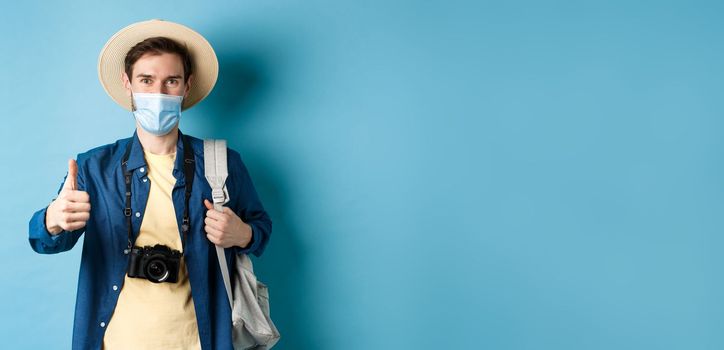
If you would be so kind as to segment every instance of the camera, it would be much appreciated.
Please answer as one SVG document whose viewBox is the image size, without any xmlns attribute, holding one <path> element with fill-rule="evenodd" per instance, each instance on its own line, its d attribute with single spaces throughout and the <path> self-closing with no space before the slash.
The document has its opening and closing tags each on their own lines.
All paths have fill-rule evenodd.
<svg viewBox="0 0 724 350">
<path fill-rule="evenodd" d="M 180 264 L 181 252 L 172 249 L 164 245 L 158 244 L 154 246 L 134 247 L 131 249 L 127 273 L 129 277 L 138 278 L 145 278 L 152 282 L 157 283 L 165 282 L 174 283 L 178 282 L 178 277 Z"/>
</svg>

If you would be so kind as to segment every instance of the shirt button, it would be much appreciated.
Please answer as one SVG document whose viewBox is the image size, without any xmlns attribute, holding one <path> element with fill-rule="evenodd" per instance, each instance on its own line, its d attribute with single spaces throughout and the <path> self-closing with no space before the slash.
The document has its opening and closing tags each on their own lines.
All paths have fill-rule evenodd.
<svg viewBox="0 0 724 350">
<path fill-rule="evenodd" d="M 106 325 L 106 323 L 105 322 L 101 322 L 100 325 L 100 327 L 104 328 Z"/>
<path fill-rule="evenodd" d="M 143 182 L 147 182 L 148 179 L 147 178 L 143 178 L 142 182 L 143 180 Z"/>
<path fill-rule="evenodd" d="M 136 217 L 140 217 L 140 212 L 136 212 L 135 215 Z"/>
<path fill-rule="evenodd" d="M 112 288 L 115 292 L 116 291 L 118 290 L 118 286 L 117 285 L 113 285 Z"/>
<path fill-rule="evenodd" d="M 144 171 L 145 173 L 145 169 L 142 167 L 138 170 L 143 173 Z"/>
</svg>

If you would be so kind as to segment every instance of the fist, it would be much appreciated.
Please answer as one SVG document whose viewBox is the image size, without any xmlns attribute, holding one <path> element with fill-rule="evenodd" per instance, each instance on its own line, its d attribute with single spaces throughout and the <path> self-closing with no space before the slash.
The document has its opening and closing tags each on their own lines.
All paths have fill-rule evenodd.
<svg viewBox="0 0 724 350">
<path fill-rule="evenodd" d="M 70 159 L 68 163 L 68 174 L 61 190 L 57 198 L 48 206 L 46 214 L 46 227 L 51 234 L 56 235 L 64 231 L 71 231 L 79 229 L 85 226 L 89 218 L 91 206 L 88 193 L 84 191 L 77 191 L 77 180 L 78 168 L 75 159 Z"/>
<path fill-rule="evenodd" d="M 204 204 L 207 209 L 205 221 L 205 230 L 207 234 L 207 239 L 216 245 L 224 248 L 228 248 L 232 246 L 236 246 L 244 248 L 249 244 L 252 238 L 252 231 L 250 226 L 242 221 L 240 217 L 235 214 L 234 211 L 227 207 L 223 207 L 221 212 L 214 209 L 213 204 L 204 198 Z"/>
</svg>

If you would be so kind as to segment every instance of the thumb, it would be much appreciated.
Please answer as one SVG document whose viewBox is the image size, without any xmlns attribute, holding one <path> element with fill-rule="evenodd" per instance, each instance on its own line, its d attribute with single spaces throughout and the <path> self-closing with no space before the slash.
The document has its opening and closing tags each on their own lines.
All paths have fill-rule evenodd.
<svg viewBox="0 0 724 350">
<path fill-rule="evenodd" d="M 214 208 L 212 203 L 206 199 L 204 199 L 204 204 L 208 210 L 210 210 Z"/>
<path fill-rule="evenodd" d="M 77 190 L 77 177 L 78 169 L 76 161 L 73 159 L 69 159 L 68 164 L 68 174 L 65 182 L 63 188 L 64 189 Z"/>
</svg>

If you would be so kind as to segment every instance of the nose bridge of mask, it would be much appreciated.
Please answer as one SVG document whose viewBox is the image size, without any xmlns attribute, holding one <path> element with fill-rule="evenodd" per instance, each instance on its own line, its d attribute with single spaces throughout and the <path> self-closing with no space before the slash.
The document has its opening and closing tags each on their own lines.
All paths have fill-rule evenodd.
<svg viewBox="0 0 724 350">
<path fill-rule="evenodd" d="M 150 108 L 162 110 L 168 108 L 175 109 L 176 104 L 180 105 L 184 96 L 171 95 L 159 93 L 133 93 L 134 102 L 137 108 Z"/>
</svg>

